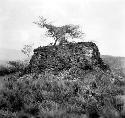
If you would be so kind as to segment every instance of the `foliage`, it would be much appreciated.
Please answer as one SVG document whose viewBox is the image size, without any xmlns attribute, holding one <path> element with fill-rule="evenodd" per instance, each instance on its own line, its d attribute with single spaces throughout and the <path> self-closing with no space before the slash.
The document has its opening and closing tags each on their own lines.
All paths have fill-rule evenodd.
<svg viewBox="0 0 125 118">
<path fill-rule="evenodd" d="M 16 71 L 11 70 L 9 67 L 1 66 L 0 67 L 0 76 L 5 76 L 3 75 L 9 74 L 14 72 Z"/>
<path fill-rule="evenodd" d="M 92 114 L 96 116 L 97 114 L 97 116 L 101 115 L 106 116 L 107 114 L 106 109 L 110 114 L 110 112 L 114 111 L 118 114 L 119 114 L 119 110 L 118 109 L 116 105 L 115 107 L 115 97 L 118 95 L 123 94 L 121 89 L 115 84 L 111 82 L 110 77 L 110 75 L 106 74 L 104 74 L 102 70 L 95 71 L 91 73 L 85 74 L 85 75 L 82 79 L 76 78 L 71 75 L 69 75 L 69 70 L 61 72 L 57 75 L 55 75 L 50 71 L 46 71 L 40 74 L 33 73 L 31 74 L 24 75 L 23 77 L 15 76 L 12 77 L 5 80 L 3 89 L 0 90 L 0 113 L 2 114 L 6 113 L 5 114 L 14 118 L 22 117 L 26 116 L 29 117 L 33 116 L 34 117 L 45 118 L 49 117 L 56 118 L 64 118 L 69 117 L 73 118 L 76 117 L 80 118 L 85 114 L 87 114 L 90 118 Z M 116 116 L 112 114 L 109 116 L 113 115 L 114 118 Z"/>
<path fill-rule="evenodd" d="M 26 67 L 28 66 L 28 62 L 22 61 L 9 61 L 8 64 L 8 66 L 0 66 L 0 76 L 2 76 L 12 74 L 14 73 L 23 71 L 25 68 Z"/>
<path fill-rule="evenodd" d="M 30 57 L 33 50 L 33 44 L 29 45 L 24 45 L 23 49 L 21 50 L 22 52 L 23 53 L 29 57 Z"/>
<path fill-rule="evenodd" d="M 24 62 L 18 61 L 9 61 L 8 64 L 17 70 L 23 70 L 28 64 Z"/>
<path fill-rule="evenodd" d="M 39 21 L 37 22 L 33 22 L 42 28 L 46 28 L 47 30 L 46 35 L 50 37 L 53 37 L 55 39 L 55 43 L 54 44 L 55 46 L 57 41 L 62 42 L 63 40 L 67 40 L 68 36 L 67 38 L 66 35 L 70 36 L 72 38 L 79 38 L 83 36 L 83 33 L 79 30 L 79 26 L 77 25 L 71 25 L 73 24 L 69 25 L 66 25 L 58 27 L 55 26 L 50 23 L 47 23 L 47 19 L 43 18 L 44 17 L 39 17 Z"/>
<path fill-rule="evenodd" d="M 21 77 L 17 74 L 13 74 L 13 76 L 5 77 L 4 80 L 4 84 L 2 89 L 0 89 L 0 117 L 7 117 L 18 118 L 22 117 L 47 118 L 49 117 L 54 118 L 82 118 L 85 114 L 89 118 L 98 117 L 102 116 L 105 118 L 117 118 L 123 116 L 123 108 L 124 102 L 117 102 L 121 100 L 116 97 L 124 95 L 124 91 L 123 87 L 125 82 L 114 76 L 111 71 L 105 71 L 102 69 L 104 64 L 99 57 L 99 55 L 96 47 L 91 44 L 93 43 L 81 43 L 75 44 L 69 43 L 68 47 L 60 48 L 61 46 L 57 47 L 59 48 L 56 52 L 51 46 L 42 48 L 43 51 L 37 49 L 41 56 L 38 56 L 38 53 L 35 53 L 36 59 L 32 58 L 30 62 L 35 65 L 36 63 L 41 66 L 43 62 L 48 61 L 45 65 L 49 67 L 44 70 L 39 72 L 33 70 L 33 73 L 27 74 L 26 73 Z M 25 69 L 25 63 L 24 65 L 20 62 L 14 62 L 12 61 L 8 63 L 17 70 Z M 92 55 L 88 52 L 94 49 L 94 54 Z M 68 61 L 68 57 L 70 57 L 72 63 L 71 64 Z M 64 68 L 69 64 L 70 64 L 70 68 Z M 56 69 L 56 71 L 53 71 L 52 68 Z M 43 61 L 40 59 L 46 59 Z M 67 64 L 63 63 L 67 61 Z M 89 67 L 91 64 L 92 68 Z M 61 65 L 64 64 L 65 66 Z"/>
<path fill-rule="evenodd" d="M 67 42 L 67 43 L 63 45 L 54 46 L 48 46 L 40 47 L 34 50 L 34 54 L 31 59 L 29 64 L 27 67 L 26 63 L 21 62 L 9 61 L 10 66 L 9 69 L 7 68 L 2 67 L 3 71 L 8 69 L 8 73 L 20 71 L 25 71 L 21 78 L 18 74 L 11 74 L 11 76 L 5 76 L 3 79 L 3 84 L 0 90 L 0 117 L 7 118 L 85 118 L 83 117 L 92 118 L 97 118 L 101 117 L 106 118 L 117 118 L 124 117 L 124 104 L 120 97 L 125 94 L 124 87 L 125 81 L 114 75 L 110 69 L 109 66 L 104 63 L 100 57 L 100 54 L 97 47 L 94 43 L 90 42 L 86 42 L 72 43 Z M 51 24 L 48 24 L 44 18 L 40 18 L 40 22 L 35 23 L 42 28 L 47 28 L 47 34 L 55 39 L 55 43 L 60 40 L 60 43 L 66 39 L 67 32 L 72 38 L 78 38 L 81 34 L 81 32 L 78 32 L 78 27 L 73 25 L 67 25 L 59 27 L 56 27 Z M 26 45 L 24 49 L 24 54 L 30 55 L 31 47 Z M 25 73 L 26 69 L 33 70 L 28 73 L 30 74 Z"/>
</svg>

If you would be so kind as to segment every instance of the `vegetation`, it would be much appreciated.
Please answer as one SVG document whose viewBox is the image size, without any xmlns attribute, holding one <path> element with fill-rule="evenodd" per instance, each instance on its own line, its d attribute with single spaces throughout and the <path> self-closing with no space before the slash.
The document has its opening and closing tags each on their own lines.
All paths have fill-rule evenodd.
<svg viewBox="0 0 125 118">
<path fill-rule="evenodd" d="M 113 72 L 119 76 L 124 77 L 125 79 L 125 68 L 124 64 L 125 62 L 125 58 L 123 57 L 116 57 L 104 55 L 103 54 L 102 58 L 106 64 L 107 63 L 109 65 Z"/>
<path fill-rule="evenodd" d="M 55 45 L 57 40 L 62 40 L 63 36 L 71 31 L 72 36 L 78 36 L 74 34 L 74 29 L 68 25 L 60 27 L 59 28 L 59 31 L 56 31 L 58 28 L 52 25 L 47 24 L 45 19 L 41 19 L 42 24 L 38 24 L 43 28 L 45 26 L 52 37 L 56 38 L 54 46 L 48 46 L 40 47 L 34 50 L 34 54 L 28 64 L 20 62 L 13 61 L 9 61 L 10 67 L 5 69 L 11 70 L 9 76 L 5 75 L 7 74 L 3 67 L 1 72 L 4 72 L 3 77 L 0 79 L 3 81 L 0 87 L 0 117 L 5 118 L 124 118 L 125 116 L 124 105 L 124 101 L 123 101 L 125 93 L 125 80 L 120 78 L 114 75 L 107 64 L 105 64 L 101 58 L 97 47 L 95 43 L 89 42 L 85 42 L 73 43 L 69 42 L 57 45 Z M 30 70 L 28 73 L 26 72 L 29 68 Z M 64 29 L 68 27 L 70 29 Z M 50 25 L 52 29 L 49 27 Z"/>
<path fill-rule="evenodd" d="M 16 73 L 17 72 L 21 72 L 28 66 L 28 62 L 26 61 L 27 62 L 23 61 L 9 61 L 7 65 L 6 66 L 2 65 L 0 67 L 0 76 L 2 76 Z"/>
<path fill-rule="evenodd" d="M 70 38 L 65 36 L 70 36 L 72 38 L 80 38 L 84 35 L 83 34 L 79 29 L 79 26 L 77 25 L 66 25 L 59 27 L 57 27 L 51 24 L 52 23 L 47 23 L 47 19 L 46 19 L 42 17 L 38 17 L 40 18 L 38 22 L 33 22 L 42 28 L 46 28 L 47 30 L 46 35 L 50 37 L 53 37 L 55 41 L 54 46 L 55 46 L 58 40 L 60 43 L 67 40 L 67 38 Z"/>
<path fill-rule="evenodd" d="M 101 69 L 100 72 L 95 72 L 87 74 L 83 79 L 83 80 L 73 78 L 73 76 L 69 75 L 67 70 L 57 75 L 53 75 L 53 74 L 45 71 L 43 74 L 29 74 L 22 77 L 21 78 L 17 76 L 12 76 L 8 78 L 5 78 L 5 82 L 3 87 L 0 92 L 1 99 L 0 100 L 0 113 L 3 118 L 6 117 L 15 117 L 13 118 L 22 117 L 28 117 L 32 116 L 36 118 L 46 118 L 50 117 L 55 118 L 55 117 L 60 118 L 76 117 L 80 118 L 85 114 L 89 115 L 90 118 L 93 116 L 98 116 L 98 115 L 107 117 L 112 116 L 113 118 L 117 117 L 117 116 L 122 109 L 122 103 L 120 107 L 117 106 L 115 96 L 122 94 L 123 94 L 123 90 L 120 89 L 120 87 L 116 85 L 111 83 L 110 78 L 108 74 L 103 74 L 103 76 L 99 77 L 95 77 L 95 73 L 97 73 L 102 75 Z M 109 112 L 109 114 L 106 113 Z"/>
<path fill-rule="evenodd" d="M 22 52 L 23 53 L 29 57 L 30 57 L 33 50 L 33 44 L 28 44 L 30 45 L 24 45 L 23 49 L 21 50 Z"/>
</svg>

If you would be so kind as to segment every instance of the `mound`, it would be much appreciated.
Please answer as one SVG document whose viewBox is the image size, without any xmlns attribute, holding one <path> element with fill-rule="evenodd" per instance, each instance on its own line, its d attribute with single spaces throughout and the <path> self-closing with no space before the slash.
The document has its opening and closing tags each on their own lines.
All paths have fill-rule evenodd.
<svg viewBox="0 0 125 118">
<path fill-rule="evenodd" d="M 64 70 L 68 70 L 73 67 L 75 67 L 79 68 L 83 70 L 91 70 L 96 67 L 100 67 L 103 70 L 110 70 L 108 66 L 108 65 L 105 64 L 100 57 L 100 54 L 98 48 L 95 43 L 91 42 L 79 42 L 77 43 L 68 43 L 61 45 L 54 46 L 50 46 L 40 47 L 34 50 L 34 54 L 31 59 L 28 68 L 28 73 L 41 72 L 46 70 L 50 70 L 55 72 L 59 72 Z"/>
<path fill-rule="evenodd" d="M 65 44 L 61 44 L 56 46 L 50 46 L 40 47 L 34 50 L 34 54 L 32 57 L 28 66 L 25 70 L 22 77 L 16 76 L 10 77 L 5 79 L 5 84 L 0 92 L 0 117 L 6 116 L 15 118 L 26 117 L 31 118 L 29 117 L 40 118 L 84 118 L 82 117 L 95 118 L 103 117 L 110 118 L 116 118 L 120 117 L 121 113 L 123 110 L 123 105 L 117 96 L 123 95 L 124 91 L 119 87 L 124 86 L 123 81 L 120 85 L 120 81 L 116 81 L 116 79 L 113 75 L 108 65 L 105 64 L 100 57 L 100 54 L 98 48 L 94 43 L 90 42 L 86 42 L 72 43 L 66 42 Z M 116 102 L 119 100 L 119 103 Z"/>
</svg>

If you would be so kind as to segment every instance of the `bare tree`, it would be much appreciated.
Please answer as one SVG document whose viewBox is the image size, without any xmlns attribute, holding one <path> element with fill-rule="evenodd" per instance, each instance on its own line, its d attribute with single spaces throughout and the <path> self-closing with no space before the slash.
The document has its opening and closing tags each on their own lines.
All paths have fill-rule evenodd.
<svg viewBox="0 0 125 118">
<path fill-rule="evenodd" d="M 43 18 L 44 17 L 39 17 L 39 21 L 37 22 L 33 22 L 42 28 L 46 28 L 47 30 L 46 35 L 50 37 L 53 37 L 55 41 L 54 43 L 54 47 L 56 44 L 58 40 L 60 42 L 62 40 L 67 40 L 66 34 L 68 34 L 69 37 L 74 38 L 81 38 L 82 37 L 84 33 L 81 32 L 79 26 L 77 25 L 73 25 L 71 24 L 58 27 L 55 26 L 50 23 L 47 23 L 47 19 Z"/>
<path fill-rule="evenodd" d="M 23 49 L 21 50 L 22 52 L 23 53 L 29 57 L 30 57 L 31 54 L 33 50 L 33 44 L 29 45 L 24 45 Z"/>
</svg>

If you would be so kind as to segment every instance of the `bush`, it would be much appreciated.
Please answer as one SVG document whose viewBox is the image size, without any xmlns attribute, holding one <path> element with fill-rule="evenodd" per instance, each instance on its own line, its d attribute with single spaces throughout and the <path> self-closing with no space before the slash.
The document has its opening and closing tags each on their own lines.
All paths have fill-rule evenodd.
<svg viewBox="0 0 125 118">
<path fill-rule="evenodd" d="M 15 68 L 2 66 L 0 68 L 0 76 L 2 76 L 10 74 L 16 72 Z"/>
<path fill-rule="evenodd" d="M 52 71 L 46 71 L 41 74 L 38 74 L 34 73 L 25 75 L 22 77 L 14 76 L 9 78 L 5 80 L 5 84 L 3 89 L 0 92 L 0 112 L 4 111 L 5 112 L 9 111 L 8 113 L 13 116 L 15 114 L 17 115 L 15 116 L 24 117 L 20 114 L 22 113 L 26 114 L 27 117 L 33 116 L 42 118 L 46 117 L 59 118 L 72 117 L 76 117 L 80 118 L 85 114 L 87 114 L 90 118 L 93 116 L 97 117 L 100 116 L 111 117 L 116 117 L 116 113 L 118 116 L 121 110 L 117 107 L 117 100 L 115 99 L 117 95 L 123 94 L 123 92 L 119 86 L 112 82 L 109 74 L 102 71 L 98 69 L 93 72 L 85 73 L 82 79 L 70 74 L 70 70 L 60 72 L 58 75 L 54 75 Z M 114 110 L 115 114 L 113 112 Z"/>
<path fill-rule="evenodd" d="M 8 64 L 8 66 L 0 66 L 0 76 L 2 76 L 16 73 L 17 72 L 23 72 L 24 69 L 28 66 L 28 62 L 22 61 L 23 62 L 19 61 L 9 61 Z"/>
</svg>

